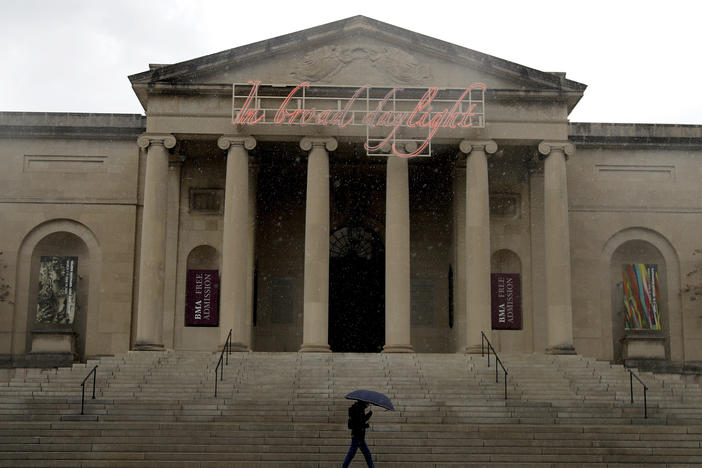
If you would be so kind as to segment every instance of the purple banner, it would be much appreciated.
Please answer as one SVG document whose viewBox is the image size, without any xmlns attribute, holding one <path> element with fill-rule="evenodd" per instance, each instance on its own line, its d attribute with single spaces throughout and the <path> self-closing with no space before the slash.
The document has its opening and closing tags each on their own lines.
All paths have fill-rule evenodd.
<svg viewBox="0 0 702 468">
<path fill-rule="evenodd" d="M 187 277 L 185 323 L 186 326 L 219 326 L 219 277 L 218 270 L 188 270 Z"/>
<path fill-rule="evenodd" d="M 492 302 L 491 300 L 492 329 L 521 330 L 522 327 L 520 274 L 509 273 L 492 273 L 491 280 Z"/>
</svg>

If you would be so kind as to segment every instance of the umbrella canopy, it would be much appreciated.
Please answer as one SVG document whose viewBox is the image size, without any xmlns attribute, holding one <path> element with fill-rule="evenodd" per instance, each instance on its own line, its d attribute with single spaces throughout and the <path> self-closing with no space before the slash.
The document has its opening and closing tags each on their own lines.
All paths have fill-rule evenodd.
<svg viewBox="0 0 702 468">
<path fill-rule="evenodd" d="M 375 391 L 369 390 L 358 390 L 351 392 L 345 396 L 346 399 L 355 400 L 366 402 L 389 410 L 394 410 L 393 404 L 389 398 L 385 395 L 381 393 Z"/>
</svg>

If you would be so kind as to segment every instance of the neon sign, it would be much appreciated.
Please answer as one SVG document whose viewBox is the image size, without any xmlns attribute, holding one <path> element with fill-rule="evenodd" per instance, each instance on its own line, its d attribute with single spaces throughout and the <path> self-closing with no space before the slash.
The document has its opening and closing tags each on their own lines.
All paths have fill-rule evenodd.
<svg viewBox="0 0 702 468">
<path fill-rule="evenodd" d="M 388 151 L 400 157 L 429 156 L 431 152 L 431 142 L 440 129 L 460 129 L 485 127 L 485 109 L 484 98 L 486 87 L 483 83 L 475 83 L 464 89 L 416 88 L 374 88 L 366 85 L 355 88 L 332 86 L 313 86 L 307 81 L 294 86 L 261 85 L 261 81 L 249 81 L 248 84 L 233 84 L 232 123 L 241 126 L 274 125 L 335 127 L 341 130 L 351 126 L 366 126 L 365 148 L 368 155 L 383 155 Z M 418 130 L 422 137 L 416 137 Z"/>
</svg>

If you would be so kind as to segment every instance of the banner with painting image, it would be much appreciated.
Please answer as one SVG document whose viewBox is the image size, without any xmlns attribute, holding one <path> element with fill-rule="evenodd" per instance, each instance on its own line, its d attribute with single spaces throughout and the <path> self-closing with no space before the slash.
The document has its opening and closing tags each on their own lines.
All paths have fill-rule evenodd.
<svg viewBox="0 0 702 468">
<path fill-rule="evenodd" d="M 658 264 L 640 264 L 623 264 L 622 272 L 624 303 L 626 314 L 625 329 L 630 330 L 661 330 L 660 313 L 659 306 L 660 302 Z"/>
<path fill-rule="evenodd" d="M 40 260 L 38 293 L 37 299 L 36 322 L 49 324 L 68 325 L 74 322 L 76 307 L 76 297 L 77 267 L 78 257 L 70 256 L 41 256 Z"/>
</svg>

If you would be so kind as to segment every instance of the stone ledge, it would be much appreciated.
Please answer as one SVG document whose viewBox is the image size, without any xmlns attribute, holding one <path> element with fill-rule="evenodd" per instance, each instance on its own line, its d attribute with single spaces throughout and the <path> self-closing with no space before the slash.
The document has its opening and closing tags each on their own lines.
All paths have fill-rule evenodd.
<svg viewBox="0 0 702 468">
<path fill-rule="evenodd" d="M 602 145 L 623 146 L 647 146 L 668 145 L 690 147 L 702 147 L 702 125 L 653 124 L 615 123 L 569 123 L 569 139 L 579 146 L 598 146 Z"/>
<path fill-rule="evenodd" d="M 106 114 L 84 113 L 52 113 L 30 112 L 0 112 L 0 137 L 11 137 L 15 138 L 30 137 L 90 138 L 97 139 L 117 139 L 134 140 L 145 131 L 146 123 L 146 117 L 138 114 Z"/>
</svg>

